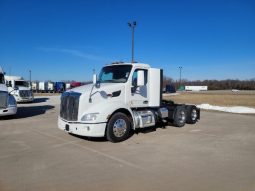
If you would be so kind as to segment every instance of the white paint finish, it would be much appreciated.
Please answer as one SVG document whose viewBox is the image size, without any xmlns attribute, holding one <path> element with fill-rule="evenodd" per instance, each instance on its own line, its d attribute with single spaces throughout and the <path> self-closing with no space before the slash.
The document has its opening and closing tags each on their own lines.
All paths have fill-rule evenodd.
<svg viewBox="0 0 255 191">
<path fill-rule="evenodd" d="M 64 121 L 59 117 L 58 120 L 58 125 L 59 129 L 64 130 L 65 130 L 66 125 L 69 125 L 69 131 L 67 132 L 74 134 L 83 136 L 94 137 L 103 137 L 105 132 L 106 124 L 107 123 L 91 124 L 85 124 L 79 123 L 75 124 Z"/>
<path fill-rule="evenodd" d="M 41 91 L 45 91 L 49 88 L 47 88 L 47 83 L 45 82 L 39 82 L 39 90 Z"/>
<path fill-rule="evenodd" d="M 0 111 L 0 116 L 2 116 L 15 115 L 17 112 L 17 106 L 16 104 L 12 107 L 8 106 L 7 108 L 1 108 Z M 7 92 L 8 90 L 8 89 L 5 84 L 0 84 L 0 91 Z M 0 66 L 0 73 L 3 74 L 4 74 L 4 72 Z M 9 94 L 8 96 L 10 96 Z"/>
<path fill-rule="evenodd" d="M 4 116 L 15 115 L 17 112 L 17 106 L 15 107 L 9 107 L 5 109 L 0 109 L 0 116 Z M 7 112 L 4 112 L 5 111 Z"/>
<path fill-rule="evenodd" d="M 152 68 L 149 69 L 148 82 L 148 87 L 149 103 L 149 107 L 156 107 L 160 106 L 160 74 L 160 69 Z"/>
</svg>

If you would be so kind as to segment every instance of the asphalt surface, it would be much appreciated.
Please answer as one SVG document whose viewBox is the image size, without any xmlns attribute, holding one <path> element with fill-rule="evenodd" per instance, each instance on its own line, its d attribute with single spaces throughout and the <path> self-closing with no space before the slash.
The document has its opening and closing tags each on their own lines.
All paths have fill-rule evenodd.
<svg viewBox="0 0 255 191">
<path fill-rule="evenodd" d="M 12 190 L 25 191 L 34 190 L 38 191 L 73 190 L 100 190 L 104 191 L 127 190 L 139 190 L 153 191 L 157 190 L 190 191 L 230 191 L 255 191 L 255 116 L 201 111 L 201 121 L 195 125 L 186 125 L 183 129 L 169 126 L 165 128 L 154 128 L 136 133 L 127 140 L 120 143 L 111 143 L 102 138 L 91 139 L 73 136 L 62 131 L 57 128 L 57 118 L 59 111 L 59 97 L 44 98 L 36 98 L 36 103 L 28 104 L 19 104 L 18 114 L 14 119 L 0 119 L 0 191 Z"/>
</svg>

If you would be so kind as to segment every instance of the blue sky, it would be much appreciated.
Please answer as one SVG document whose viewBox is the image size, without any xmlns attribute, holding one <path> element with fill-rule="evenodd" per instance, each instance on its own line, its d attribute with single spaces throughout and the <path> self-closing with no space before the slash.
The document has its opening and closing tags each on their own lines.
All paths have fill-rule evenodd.
<svg viewBox="0 0 255 191">
<path fill-rule="evenodd" d="M 33 80 L 72 80 L 83 81 L 92 79 L 92 70 L 95 69 L 99 73 L 101 67 L 114 61 L 131 61 L 131 32 L 127 24 L 128 21 L 137 21 L 137 26 L 135 30 L 135 60 L 149 64 L 153 67 L 164 68 L 164 74 L 175 79 L 179 78 L 179 66 L 183 66 L 183 78 L 192 80 L 215 79 L 249 79 L 255 77 L 255 1 L 215 0 L 210 0 L 142 1 L 135 0 L 118 1 L 108 0 L 102 1 L 96 0 L 92 1 L 80 0 L 22 0 L 0 0 L 0 64 L 5 70 L 7 74 L 18 75 L 28 78 L 31 69 Z"/>
</svg>

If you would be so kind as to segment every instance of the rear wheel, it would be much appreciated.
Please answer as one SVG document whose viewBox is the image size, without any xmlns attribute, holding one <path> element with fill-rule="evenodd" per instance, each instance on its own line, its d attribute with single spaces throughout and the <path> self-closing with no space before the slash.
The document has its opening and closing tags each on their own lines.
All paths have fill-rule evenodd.
<svg viewBox="0 0 255 191">
<path fill-rule="evenodd" d="M 187 112 L 187 121 L 185 121 L 189 124 L 195 124 L 197 122 L 198 118 L 198 112 L 196 106 L 192 105 L 188 105 L 186 108 Z"/>
<path fill-rule="evenodd" d="M 124 114 L 120 112 L 116 113 L 115 113 L 110 119 L 107 125 L 106 133 L 106 137 L 108 141 L 114 142 L 118 142 L 123 141 L 129 137 L 130 129 L 130 122 L 128 117 Z"/>
<path fill-rule="evenodd" d="M 186 110 L 184 106 L 177 106 L 175 110 L 173 125 L 177 127 L 183 127 L 185 125 L 186 121 Z"/>
</svg>

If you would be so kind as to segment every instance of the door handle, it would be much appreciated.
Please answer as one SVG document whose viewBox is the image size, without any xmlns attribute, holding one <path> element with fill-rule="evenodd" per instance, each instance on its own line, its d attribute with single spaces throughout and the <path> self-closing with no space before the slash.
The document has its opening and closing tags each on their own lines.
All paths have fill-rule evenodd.
<svg viewBox="0 0 255 191">
<path fill-rule="evenodd" d="M 143 101 L 143 104 L 148 104 L 148 101 Z"/>
</svg>

